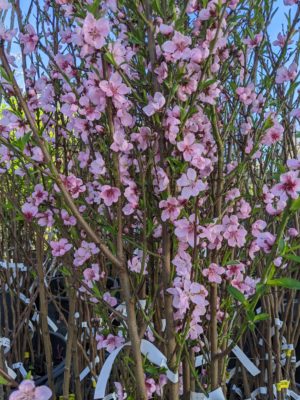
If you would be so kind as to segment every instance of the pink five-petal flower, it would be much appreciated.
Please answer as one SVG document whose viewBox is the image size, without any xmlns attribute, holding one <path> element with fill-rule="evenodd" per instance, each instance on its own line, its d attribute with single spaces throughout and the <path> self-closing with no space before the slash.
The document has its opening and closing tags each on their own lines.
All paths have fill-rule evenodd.
<svg viewBox="0 0 300 400">
<path fill-rule="evenodd" d="M 177 143 L 177 149 L 183 153 L 183 157 L 185 161 L 191 161 L 193 157 L 201 155 L 204 149 L 202 145 L 197 143 L 195 143 L 195 135 L 192 133 L 188 133 L 188 134 L 184 136 L 183 141 Z"/>
<path fill-rule="evenodd" d="M 233 215 L 229 217 L 225 215 L 222 221 L 224 231 L 223 235 L 226 240 L 227 238 L 228 245 L 231 247 L 236 247 L 236 246 L 240 248 L 245 244 L 247 231 L 240 225 L 238 221 L 238 217 L 235 215 Z"/>
<path fill-rule="evenodd" d="M 297 75 L 297 65 L 294 61 L 288 68 L 284 66 L 280 68 L 277 70 L 276 79 L 276 83 L 281 84 L 295 79 Z"/>
<path fill-rule="evenodd" d="M 182 175 L 177 181 L 177 183 L 182 189 L 181 196 L 185 199 L 189 199 L 190 197 L 194 197 L 198 196 L 199 193 L 207 188 L 207 185 L 204 183 L 199 179 L 197 179 L 197 173 L 194 169 L 190 168 L 188 168 L 187 173 Z"/>
<path fill-rule="evenodd" d="M 276 195 L 274 196 L 279 196 L 283 201 L 287 199 L 288 195 L 289 196 L 295 200 L 298 196 L 298 192 L 300 192 L 300 179 L 298 178 L 299 172 L 300 171 L 290 171 L 280 176 L 280 183 L 276 184 L 271 190 L 272 194 Z"/>
<path fill-rule="evenodd" d="M 125 341 L 123 337 L 119 336 L 115 336 L 111 334 L 110 334 L 103 340 L 102 344 L 102 348 L 104 348 L 110 353 L 117 348 L 121 346 L 124 342 Z"/>
<path fill-rule="evenodd" d="M 111 206 L 112 204 L 117 202 L 121 194 L 120 190 L 118 188 L 110 186 L 111 185 L 103 185 L 101 188 L 100 198 L 103 200 L 106 206 Z"/>
<path fill-rule="evenodd" d="M 20 39 L 20 43 L 24 45 L 24 53 L 27 54 L 28 54 L 34 51 L 36 47 L 38 41 L 38 37 L 32 25 L 28 24 L 25 27 L 25 33 L 20 33 L 19 37 Z"/>
<path fill-rule="evenodd" d="M 68 240 L 64 238 L 63 238 L 58 241 L 50 241 L 50 245 L 52 249 L 52 255 L 56 257 L 62 256 L 72 248 L 72 244 L 68 243 Z"/>
<path fill-rule="evenodd" d="M 163 43 L 162 48 L 163 51 L 167 60 L 172 60 L 176 61 L 180 59 L 185 59 L 189 58 L 190 54 L 190 50 L 189 47 L 191 44 L 191 38 L 187 36 L 185 36 L 179 32 L 176 31 L 172 39 Z"/>
<path fill-rule="evenodd" d="M 148 104 L 148 105 L 143 108 L 144 113 L 148 116 L 151 116 L 161 109 L 164 106 L 165 102 L 165 98 L 162 93 L 158 92 L 156 92 L 152 100 L 151 98 Z"/>
<path fill-rule="evenodd" d="M 289 169 L 294 170 L 300 170 L 300 157 L 299 155 L 297 159 L 291 159 L 287 160 L 287 165 Z"/>
<path fill-rule="evenodd" d="M 208 268 L 204 269 L 202 272 L 203 276 L 207 277 L 209 282 L 214 283 L 218 283 L 219 285 L 222 281 L 221 275 L 224 274 L 225 270 L 223 267 L 221 267 L 214 263 L 211 263 Z"/>
<path fill-rule="evenodd" d="M 83 275 L 86 282 L 89 287 L 92 288 L 94 282 L 99 281 L 100 277 L 99 266 L 98 264 L 92 264 L 91 268 L 87 268 L 83 271 Z"/>
<path fill-rule="evenodd" d="M 82 30 L 84 39 L 87 44 L 97 49 L 101 49 L 105 44 L 105 40 L 109 33 L 110 29 L 109 21 L 107 19 L 103 18 L 96 20 L 92 14 L 88 13 L 84 21 Z"/>
<path fill-rule="evenodd" d="M 33 381 L 29 380 L 25 380 L 19 384 L 18 390 L 15 391 L 10 395 L 9 400 L 48 400 L 50 399 L 52 395 L 52 391 L 46 386 L 35 387 L 35 385 Z"/>
<path fill-rule="evenodd" d="M 189 218 L 189 219 L 184 218 L 178 220 L 173 223 L 176 227 L 174 232 L 178 239 L 183 242 L 186 243 L 186 242 L 192 247 L 193 247 L 199 243 L 198 230 L 198 228 L 195 223 L 195 214 L 191 214 Z"/>
<path fill-rule="evenodd" d="M 131 91 L 129 87 L 125 85 L 122 81 L 122 78 L 119 73 L 115 72 L 110 76 L 109 80 L 102 80 L 99 85 L 100 87 L 107 97 L 111 97 L 114 102 L 115 105 L 122 104 L 126 102 L 126 100 L 125 95 L 129 93 Z"/>
<path fill-rule="evenodd" d="M 166 200 L 161 200 L 158 207 L 163 209 L 161 217 L 162 221 L 167 221 L 165 220 L 169 219 L 173 221 L 178 218 L 178 217 L 180 213 L 181 209 L 179 201 L 175 198 L 174 197 L 170 197 Z"/>
<path fill-rule="evenodd" d="M 26 220 L 30 221 L 31 220 L 37 215 L 38 211 L 38 207 L 30 203 L 24 203 L 21 209 L 26 219 Z"/>
</svg>

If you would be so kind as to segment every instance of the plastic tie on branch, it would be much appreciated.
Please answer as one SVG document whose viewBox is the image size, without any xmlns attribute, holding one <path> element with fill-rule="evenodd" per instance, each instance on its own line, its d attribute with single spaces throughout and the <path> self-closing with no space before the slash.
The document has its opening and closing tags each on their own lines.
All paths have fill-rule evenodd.
<svg viewBox="0 0 300 400">
<path fill-rule="evenodd" d="M 93 365 L 94 365 L 98 364 L 100 360 L 98 356 L 97 356 L 94 361 L 95 362 L 92 362 L 81 372 L 79 378 L 81 382 L 90 372 L 93 367 Z"/>
<path fill-rule="evenodd" d="M 4 347 L 4 354 L 8 353 L 10 349 L 11 345 L 10 344 L 10 339 L 5 337 L 0 337 L 0 347 Z"/>
<path fill-rule="evenodd" d="M 22 263 L 9 262 L 5 261 L 0 261 L 0 267 L 4 268 L 5 269 L 11 269 L 15 271 L 17 269 L 18 269 L 22 272 L 26 272 L 27 271 L 27 267 Z"/>
<path fill-rule="evenodd" d="M 248 357 L 242 350 L 239 346 L 236 345 L 232 350 L 233 353 L 241 363 L 247 370 L 252 376 L 254 376 L 258 375 L 261 371 L 256 366 Z M 231 345 L 232 341 L 229 341 L 229 345 Z"/>
<path fill-rule="evenodd" d="M 16 362 L 18 363 L 14 363 L 12 366 L 13 369 L 18 369 L 20 372 L 23 378 L 25 378 L 27 376 L 27 372 L 22 362 Z"/>
<path fill-rule="evenodd" d="M 15 380 L 17 376 L 17 375 L 13 369 L 9 367 L 6 360 L 5 359 L 5 364 L 7 372 L 10 377 Z"/>
<path fill-rule="evenodd" d="M 218 388 L 208 394 L 208 398 L 205 394 L 202 393 L 192 392 L 190 398 L 190 400 L 226 400 L 225 398 L 221 387 Z"/>
<path fill-rule="evenodd" d="M 48 326 L 52 329 L 53 332 L 57 332 L 58 331 L 58 327 L 57 326 L 52 319 L 48 316 L 47 317 Z M 36 321 L 39 322 L 39 315 L 38 311 L 35 311 L 35 312 L 32 318 L 32 321 Z"/>
<path fill-rule="evenodd" d="M 113 351 L 107 358 L 102 367 L 97 383 L 94 396 L 94 399 L 101 399 L 106 400 L 110 399 L 114 399 L 117 397 L 106 397 L 109 396 L 114 396 L 114 393 L 105 396 L 106 387 L 109 379 L 114 362 L 121 350 L 126 346 L 130 346 L 132 342 L 127 342 L 121 346 Z M 156 365 L 167 369 L 166 374 L 169 380 L 174 383 L 178 382 L 178 373 L 175 373 L 170 370 L 167 365 L 167 359 L 161 351 L 154 345 L 150 342 L 142 338 L 141 343 L 141 353 L 152 363 Z M 223 398 L 209 398 L 212 400 L 223 400 Z"/>
</svg>

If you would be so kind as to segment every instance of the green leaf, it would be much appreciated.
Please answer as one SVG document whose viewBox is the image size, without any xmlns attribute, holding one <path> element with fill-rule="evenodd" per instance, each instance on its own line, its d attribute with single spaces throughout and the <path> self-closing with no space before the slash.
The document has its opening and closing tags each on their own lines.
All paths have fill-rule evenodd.
<svg viewBox="0 0 300 400">
<path fill-rule="evenodd" d="M 268 320 L 270 317 L 268 313 L 263 313 L 256 315 L 254 318 L 254 323 L 260 322 L 261 321 Z"/>
<path fill-rule="evenodd" d="M 285 254 L 287 255 L 283 255 L 283 257 L 289 260 L 294 261 L 298 263 L 300 263 L 300 256 L 299 256 L 292 254 Z"/>
<path fill-rule="evenodd" d="M 277 286 L 286 288 L 291 289 L 300 290 L 300 281 L 299 281 L 295 279 L 283 277 L 284 278 L 280 278 L 269 280 L 268 279 L 267 284 L 271 286 Z"/>
<path fill-rule="evenodd" d="M 298 211 L 300 208 L 300 197 L 296 198 L 298 199 L 293 200 L 293 201 L 290 208 L 291 211 Z"/>
<path fill-rule="evenodd" d="M 8 383 L 8 381 L 0 375 L 0 385 L 7 385 Z"/>
<path fill-rule="evenodd" d="M 233 298 L 245 305 L 248 304 L 248 303 L 244 295 L 239 290 L 234 287 L 230 285 L 227 288 L 228 292 L 230 293 Z"/>
</svg>

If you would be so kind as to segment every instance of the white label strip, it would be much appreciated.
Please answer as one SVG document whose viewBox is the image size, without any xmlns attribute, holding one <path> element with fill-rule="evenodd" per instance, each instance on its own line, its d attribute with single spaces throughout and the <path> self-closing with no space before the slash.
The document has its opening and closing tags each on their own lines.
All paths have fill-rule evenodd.
<svg viewBox="0 0 300 400">
<path fill-rule="evenodd" d="M 10 348 L 10 339 L 5 337 L 0 337 L 0 347 L 3 346 L 5 348 L 4 353 L 5 354 L 9 352 Z"/>
<path fill-rule="evenodd" d="M 178 373 L 175 373 L 170 370 L 167 365 L 167 359 L 159 349 L 149 341 L 142 339 L 140 348 L 143 355 L 147 357 L 150 362 L 158 366 L 166 368 L 167 370 L 166 374 L 169 380 L 174 383 L 178 382 Z M 125 347 L 123 346 L 128 346 L 132 343 L 127 342 L 112 352 L 108 357 L 104 363 L 99 376 L 95 390 L 94 399 L 101 399 L 105 398 L 105 394 L 106 388 L 113 364 L 120 351 Z M 221 398 L 211 398 L 211 400 L 221 400 Z"/>
<path fill-rule="evenodd" d="M 226 400 L 225 398 L 221 387 L 219 387 L 219 388 L 209 393 L 209 395 L 208 399 L 211 400 Z"/>
<path fill-rule="evenodd" d="M 232 351 L 242 364 L 248 371 L 252 376 L 255 376 L 259 374 L 261 372 L 260 371 L 256 366 L 246 355 L 240 348 L 239 346 L 235 346 L 232 350 Z M 229 341 L 229 345 L 230 344 L 233 342 Z"/>
</svg>

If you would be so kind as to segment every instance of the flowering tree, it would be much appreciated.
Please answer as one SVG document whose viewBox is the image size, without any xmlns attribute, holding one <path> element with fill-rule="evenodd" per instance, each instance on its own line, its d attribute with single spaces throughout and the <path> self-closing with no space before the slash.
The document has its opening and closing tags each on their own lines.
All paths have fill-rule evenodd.
<svg viewBox="0 0 300 400">
<path fill-rule="evenodd" d="M 269 399 L 283 399 L 286 380 L 295 388 L 295 363 L 292 345 L 296 346 L 300 333 L 296 288 L 300 288 L 298 268 L 300 165 L 297 141 L 300 112 L 298 96 L 298 29 L 300 8 L 297 0 L 284 0 L 287 12 L 285 25 L 273 43 L 269 36 L 275 13 L 275 1 L 245 0 L 178 1 L 174 0 L 32 1 L 29 7 L 18 0 L 9 2 L 2 0 L 0 6 L 5 24 L 0 28 L 1 89 L 3 104 L 0 141 L 0 165 L 3 183 L 2 219 L 12 218 L 14 226 L 13 240 L 29 243 L 26 251 L 32 274 L 28 270 L 27 284 L 36 282 L 43 345 L 49 386 L 55 394 L 47 303 L 54 303 L 67 328 L 67 338 L 62 398 L 68 399 L 71 386 L 75 387 L 76 399 L 88 398 L 79 376 L 82 361 L 91 363 L 91 372 L 96 376 L 108 355 L 129 341 L 113 363 L 114 379 L 109 384 L 119 399 L 178 398 L 190 399 L 197 392 L 226 394 L 233 380 L 243 398 L 249 398 L 253 389 L 266 386 Z M 237 344 L 246 352 L 260 373 L 249 373 L 249 368 L 239 359 L 229 380 L 230 356 Z M 63 315 L 61 305 L 52 292 L 51 281 L 61 275 L 68 303 L 68 316 Z M 154 366 L 150 355 L 141 351 L 141 339 L 153 343 L 166 357 L 167 365 Z M 30 320 L 36 298 L 31 292 L 26 318 Z M 87 327 L 89 339 L 82 342 L 83 332 Z M 12 255 L 3 247 L 3 258 Z M 19 262 L 23 257 L 19 249 L 16 254 Z M 101 361 L 94 366 L 97 353 Z M 21 67 L 24 80 L 18 75 Z"/>
</svg>

